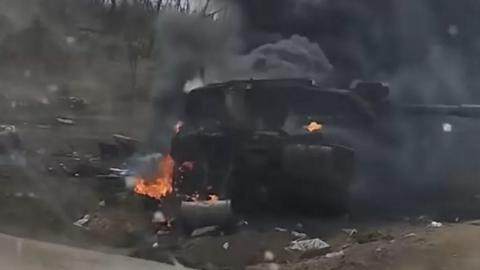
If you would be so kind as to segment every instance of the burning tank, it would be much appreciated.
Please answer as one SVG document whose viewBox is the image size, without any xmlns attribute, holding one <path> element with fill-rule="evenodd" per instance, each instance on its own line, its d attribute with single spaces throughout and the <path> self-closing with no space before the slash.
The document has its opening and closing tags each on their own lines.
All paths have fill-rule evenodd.
<svg viewBox="0 0 480 270">
<path fill-rule="evenodd" d="M 389 98 L 389 87 L 379 82 L 360 82 L 349 90 L 325 88 L 308 79 L 284 79 L 280 80 L 255 80 L 233 81 L 209 85 L 192 90 L 185 96 L 185 115 L 176 127 L 176 135 L 172 138 L 170 155 L 163 159 L 162 172 L 157 181 L 146 186 L 139 180 L 135 191 L 159 199 L 171 194 L 188 201 L 220 202 L 230 199 L 235 212 L 290 211 L 326 215 L 337 215 L 345 213 L 348 209 L 352 183 L 360 178 L 358 171 L 375 172 L 376 177 L 390 180 L 395 171 L 392 159 L 401 160 L 399 153 L 405 149 L 406 133 L 416 131 L 415 122 L 405 119 L 417 119 L 419 115 L 430 115 L 467 118 L 480 116 L 480 107 L 473 105 L 423 105 L 394 103 Z M 415 157 L 421 157 L 427 151 L 415 145 L 416 152 L 408 153 Z M 442 122 L 442 133 L 452 131 L 450 124 Z M 384 181 L 385 185 L 395 187 L 394 182 Z M 424 163 L 414 161 L 418 166 L 422 167 Z M 375 142 L 376 146 L 372 146 L 365 141 Z M 422 119 L 420 126 L 426 126 Z"/>
<path fill-rule="evenodd" d="M 321 114 L 340 117 L 347 121 L 368 120 L 371 116 L 367 106 L 355 93 L 343 90 L 320 89 L 310 80 L 294 79 L 290 80 L 262 80 L 236 81 L 210 85 L 193 90 L 186 97 L 185 116 L 183 124 L 172 141 L 171 154 L 177 164 L 174 179 L 175 187 L 183 194 L 197 194 L 200 198 L 215 194 L 224 199 L 231 199 L 234 210 L 242 212 L 295 209 L 295 211 L 312 212 L 329 215 L 343 213 L 347 208 L 349 187 L 353 176 L 354 152 L 349 146 L 331 142 L 323 136 L 322 129 L 326 122 L 317 117 Z M 186 171 L 183 164 L 194 164 Z"/>
</svg>

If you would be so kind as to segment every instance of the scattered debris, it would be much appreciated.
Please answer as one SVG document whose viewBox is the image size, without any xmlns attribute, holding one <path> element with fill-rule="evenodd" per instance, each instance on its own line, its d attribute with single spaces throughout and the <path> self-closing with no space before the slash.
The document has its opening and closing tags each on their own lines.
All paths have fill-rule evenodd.
<svg viewBox="0 0 480 270">
<path fill-rule="evenodd" d="M 84 109 L 86 107 L 87 103 L 85 99 L 77 97 L 70 96 L 70 97 L 61 98 L 60 101 L 65 104 L 71 109 L 78 110 Z"/>
<path fill-rule="evenodd" d="M 86 227 L 90 221 L 91 216 L 88 214 L 85 215 L 81 218 L 73 223 L 73 225 L 86 229 L 89 229 Z"/>
<path fill-rule="evenodd" d="M 341 251 L 328 253 L 324 256 L 327 258 L 334 258 L 341 257 L 345 256 L 345 253 L 342 249 Z"/>
<path fill-rule="evenodd" d="M 153 215 L 152 219 L 152 223 L 163 223 L 167 222 L 167 219 L 162 211 L 156 211 Z"/>
<path fill-rule="evenodd" d="M 296 241 L 301 240 L 307 239 L 308 238 L 307 234 L 294 231 L 291 232 L 292 236 L 294 236 Z"/>
<path fill-rule="evenodd" d="M 247 226 L 249 225 L 248 221 L 244 220 L 240 220 L 237 224 L 238 227 Z"/>
<path fill-rule="evenodd" d="M 330 248 L 330 245 L 322 240 L 318 238 L 317 238 L 305 240 L 292 241 L 290 244 L 286 249 L 288 250 L 295 251 L 301 251 L 303 252 L 315 250 L 325 250 Z"/>
<path fill-rule="evenodd" d="M 275 259 L 275 255 L 272 251 L 266 250 L 264 253 L 264 261 L 269 262 L 273 261 Z"/>
<path fill-rule="evenodd" d="M 51 127 L 51 125 L 43 124 L 40 124 L 36 125 L 37 128 L 42 129 L 50 129 Z"/>
<path fill-rule="evenodd" d="M 38 199 L 39 198 L 35 193 L 31 192 L 26 193 L 22 192 L 16 192 L 10 195 L 14 196 L 13 197 L 19 198 L 23 198 Z M 8 197 L 8 194 L 7 195 Z"/>
<path fill-rule="evenodd" d="M 158 230 L 156 233 L 157 236 L 162 236 L 167 235 L 171 233 L 171 231 L 163 230 Z"/>
<path fill-rule="evenodd" d="M 75 121 L 73 119 L 65 117 L 57 117 L 56 119 L 57 123 L 64 125 L 75 125 Z"/>
<path fill-rule="evenodd" d="M 228 250 L 230 246 L 229 242 L 226 242 L 222 245 L 223 249 Z"/>
<path fill-rule="evenodd" d="M 273 229 L 278 232 L 287 232 L 288 230 L 286 228 L 276 227 Z"/>
<path fill-rule="evenodd" d="M 207 227 L 198 228 L 194 230 L 191 234 L 192 237 L 196 237 L 210 233 L 218 230 L 220 228 L 217 226 L 205 226 Z"/>
<path fill-rule="evenodd" d="M 346 233 L 349 237 L 351 237 L 359 232 L 358 231 L 358 230 L 354 228 L 345 228 L 341 230 Z"/>
<path fill-rule="evenodd" d="M 417 234 L 413 233 L 409 233 L 404 235 L 403 234 L 402 238 L 412 238 L 417 236 Z"/>
<path fill-rule="evenodd" d="M 106 201 L 104 200 L 100 201 L 98 204 L 98 206 L 103 207 L 107 206 L 106 205 Z"/>
<path fill-rule="evenodd" d="M 439 228 L 443 226 L 444 225 L 440 222 L 433 221 L 427 226 L 430 228 Z"/>
</svg>

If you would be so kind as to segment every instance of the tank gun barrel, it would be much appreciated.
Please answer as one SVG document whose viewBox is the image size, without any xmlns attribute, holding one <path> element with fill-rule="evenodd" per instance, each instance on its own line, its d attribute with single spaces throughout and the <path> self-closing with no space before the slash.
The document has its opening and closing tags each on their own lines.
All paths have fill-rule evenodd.
<svg viewBox="0 0 480 270">
<path fill-rule="evenodd" d="M 409 105 L 405 105 L 401 106 L 401 110 L 408 113 L 419 114 L 444 115 L 472 118 L 480 118 L 480 104 L 468 104 L 452 105 L 436 104 L 432 105 L 414 104 Z"/>
</svg>

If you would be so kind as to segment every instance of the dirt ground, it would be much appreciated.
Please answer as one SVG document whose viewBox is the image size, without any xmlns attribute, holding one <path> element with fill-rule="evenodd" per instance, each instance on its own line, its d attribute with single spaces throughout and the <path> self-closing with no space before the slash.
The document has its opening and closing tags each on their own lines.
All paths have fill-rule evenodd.
<svg viewBox="0 0 480 270">
<path fill-rule="evenodd" d="M 178 262 L 190 267 L 209 269 L 419 269 L 475 269 L 480 263 L 475 255 L 479 249 L 480 223 L 462 220 L 456 222 L 437 224 L 431 218 L 418 216 L 409 217 L 392 215 L 388 217 L 362 218 L 347 216 L 334 219 L 326 219 L 290 216 L 272 217 L 265 216 L 243 217 L 243 223 L 230 232 L 217 231 L 196 237 L 187 236 L 174 232 L 163 235 L 155 234 L 155 229 L 151 222 L 152 212 L 146 210 L 143 198 L 134 194 L 131 190 L 123 188 L 124 178 L 97 178 L 100 172 L 111 167 L 124 168 L 129 166 L 122 160 L 99 161 L 98 142 L 112 142 L 112 134 L 118 133 L 134 137 L 141 142 L 146 140 L 150 117 L 148 101 L 139 101 L 134 104 L 130 101 L 110 100 L 108 96 L 97 96 L 94 90 L 87 91 L 88 86 L 79 84 L 72 90 L 71 95 L 85 98 L 87 104 L 84 109 L 73 109 L 57 100 L 47 88 L 35 92 L 35 99 L 30 93 L 33 83 L 26 84 L 18 81 L 0 83 L 2 88 L 0 124 L 15 125 L 22 143 L 20 148 L 2 154 L 0 160 L 0 232 L 9 234 L 88 248 L 111 253 L 118 253 L 171 263 Z M 330 244 L 330 248 L 317 252 L 294 252 L 285 248 L 298 237 L 298 233 L 305 233 L 308 239 L 319 238 Z M 72 223 L 89 214 L 89 222 L 83 227 L 76 226 Z M 55 119 L 60 116 L 74 119 L 74 125 L 64 125 Z"/>
</svg>

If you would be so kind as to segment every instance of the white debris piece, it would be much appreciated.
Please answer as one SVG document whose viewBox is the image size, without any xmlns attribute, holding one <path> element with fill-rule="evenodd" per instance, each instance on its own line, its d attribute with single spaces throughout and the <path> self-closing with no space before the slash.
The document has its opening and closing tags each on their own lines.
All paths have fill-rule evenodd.
<svg viewBox="0 0 480 270">
<path fill-rule="evenodd" d="M 453 127 L 452 124 L 448 123 L 443 123 L 442 126 L 443 131 L 447 133 L 449 133 L 453 131 Z"/>
<path fill-rule="evenodd" d="M 78 226 L 76 227 L 86 228 L 86 226 L 89 222 L 91 217 L 89 214 L 84 215 L 82 218 L 81 218 L 73 223 L 73 225 Z"/>
<path fill-rule="evenodd" d="M 347 235 L 351 237 L 352 236 L 358 233 L 358 230 L 354 228 L 350 229 L 351 228 L 346 228 L 341 230 L 347 234 Z"/>
<path fill-rule="evenodd" d="M 275 259 L 275 255 L 272 251 L 266 250 L 264 253 L 264 261 L 269 262 L 273 261 Z"/>
<path fill-rule="evenodd" d="M 279 227 L 275 227 L 274 230 L 278 232 L 286 232 L 289 231 L 285 228 Z"/>
<path fill-rule="evenodd" d="M 156 233 L 157 236 L 163 236 L 167 235 L 171 233 L 171 231 L 162 230 L 158 230 Z"/>
<path fill-rule="evenodd" d="M 345 256 L 345 254 L 343 250 L 336 252 L 332 252 L 325 255 L 326 258 L 334 258 L 341 257 Z"/>
<path fill-rule="evenodd" d="M 428 227 L 435 228 L 439 228 L 443 226 L 444 225 L 440 222 L 432 221 L 429 225 Z"/>
<path fill-rule="evenodd" d="M 307 239 L 308 238 L 307 234 L 294 231 L 291 232 L 292 236 L 294 236 L 296 241 L 301 240 Z"/>
<path fill-rule="evenodd" d="M 242 220 L 238 222 L 237 225 L 237 226 L 241 227 L 239 226 L 248 226 L 249 225 L 248 221 L 244 220 Z"/>
<path fill-rule="evenodd" d="M 403 234 L 403 238 L 412 238 L 417 236 L 417 234 L 413 233 L 409 233 L 404 235 Z"/>
<path fill-rule="evenodd" d="M 73 120 L 65 117 L 57 117 L 56 120 L 58 123 L 66 125 L 73 125 L 76 123 Z"/>
<path fill-rule="evenodd" d="M 228 250 L 230 246 L 229 242 L 225 242 L 222 246 L 225 250 Z"/>
<path fill-rule="evenodd" d="M 192 237 L 197 237 L 214 231 L 218 230 L 219 227 L 217 226 L 209 226 L 200 228 L 194 230 L 191 234 Z"/>
<path fill-rule="evenodd" d="M 167 220 L 163 212 L 161 211 L 156 211 L 153 215 L 152 219 L 152 223 L 163 223 L 167 222 Z"/>
<path fill-rule="evenodd" d="M 305 240 L 292 241 L 290 244 L 286 249 L 288 250 L 297 251 L 306 251 L 319 250 L 326 249 L 330 248 L 330 245 L 322 240 L 318 238 L 317 238 Z"/>
</svg>

